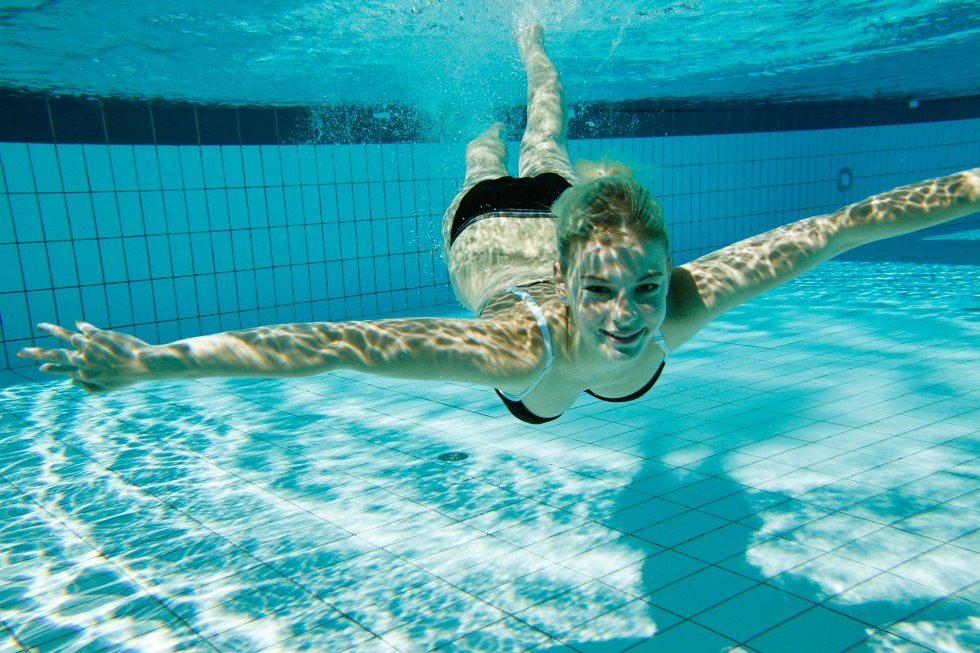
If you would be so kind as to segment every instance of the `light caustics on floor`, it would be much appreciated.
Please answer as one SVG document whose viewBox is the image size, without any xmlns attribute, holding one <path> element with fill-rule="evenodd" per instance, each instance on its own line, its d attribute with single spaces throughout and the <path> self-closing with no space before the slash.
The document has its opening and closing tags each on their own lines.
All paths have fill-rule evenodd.
<svg viewBox="0 0 980 653">
<path fill-rule="evenodd" d="M 893 252 L 872 260 L 836 262 L 734 312 L 671 358 L 659 386 L 641 402 L 616 406 L 584 399 L 559 421 L 540 428 L 514 422 L 485 388 L 385 380 L 341 372 L 309 379 L 167 383 L 99 397 L 84 397 L 64 384 L 20 381 L 0 390 L 0 613 L 5 647 L 36 646 L 40 650 L 82 650 L 86 645 L 136 650 L 333 651 L 624 651 L 840 651 L 971 651 L 980 645 L 980 464 L 980 367 L 976 350 L 980 319 L 975 291 L 976 265 L 915 260 L 935 241 L 923 241 L 910 261 Z M 470 454 L 463 462 L 441 462 L 437 456 L 452 450 Z M 939 236 L 946 245 L 971 238 L 964 232 Z"/>
</svg>

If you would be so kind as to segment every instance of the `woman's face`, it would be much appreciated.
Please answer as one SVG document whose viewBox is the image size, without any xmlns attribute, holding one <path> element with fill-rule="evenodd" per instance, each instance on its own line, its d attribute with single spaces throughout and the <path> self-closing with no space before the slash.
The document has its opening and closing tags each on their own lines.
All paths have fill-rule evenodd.
<svg viewBox="0 0 980 653">
<path fill-rule="evenodd" d="M 672 262 L 664 244 L 657 241 L 642 241 L 627 233 L 597 235 L 576 249 L 567 271 L 558 273 L 559 281 L 564 281 L 562 290 L 566 293 L 571 318 L 584 345 L 613 360 L 629 360 L 638 357 L 663 323 L 666 315 L 666 300 Z"/>
</svg>

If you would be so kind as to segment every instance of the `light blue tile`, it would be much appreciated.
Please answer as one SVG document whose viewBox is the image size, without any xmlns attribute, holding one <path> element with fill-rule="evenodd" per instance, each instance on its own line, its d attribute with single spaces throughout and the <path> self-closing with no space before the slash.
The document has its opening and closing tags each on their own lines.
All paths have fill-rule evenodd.
<svg viewBox="0 0 980 653">
<path fill-rule="evenodd" d="M 140 202 L 143 227 L 146 234 L 165 234 L 167 230 L 166 212 L 165 214 L 163 195 L 161 191 L 145 191 L 140 193 Z"/>
<path fill-rule="evenodd" d="M 157 149 L 155 146 L 140 145 L 133 147 L 133 151 L 135 162 L 138 185 L 141 190 L 161 190 L 161 175 Z"/>
<path fill-rule="evenodd" d="M 119 237 L 122 233 L 118 205 L 115 193 L 100 192 L 92 194 L 92 203 L 97 233 L 100 238 L 112 238 Z"/>
<path fill-rule="evenodd" d="M 288 267 L 277 267 L 272 270 L 273 274 L 276 302 L 280 305 L 293 303 L 295 301 L 294 296 L 292 282 L 292 276 Z"/>
<path fill-rule="evenodd" d="M 265 202 L 269 226 L 286 226 L 287 220 L 285 205 L 284 191 L 282 187 L 265 187 Z"/>
<path fill-rule="evenodd" d="M 183 319 L 193 317 L 200 314 L 197 301 L 197 290 L 193 277 L 178 277 L 174 279 L 175 296 L 176 294 L 178 316 Z"/>
<path fill-rule="evenodd" d="M 326 253 L 324 248 L 323 235 L 323 228 L 319 225 L 307 225 L 303 230 L 302 235 L 298 236 L 305 244 L 308 254 L 308 258 L 310 262 L 321 262 L 325 260 Z"/>
<path fill-rule="evenodd" d="M 302 265 L 291 267 L 292 285 L 294 302 L 311 302 L 310 279 L 308 266 Z"/>
<path fill-rule="evenodd" d="M 206 191 L 202 190 L 190 190 L 184 193 L 184 200 L 186 207 L 188 226 L 189 231 L 194 232 L 205 232 L 210 231 L 211 226 L 208 211 Z"/>
<path fill-rule="evenodd" d="M 102 269 L 106 283 L 121 282 L 127 280 L 127 273 L 125 257 L 121 238 L 105 238 L 98 241 L 102 264 Z"/>
<path fill-rule="evenodd" d="M 271 255 L 272 265 L 277 266 L 286 266 L 290 264 L 291 260 L 291 253 L 289 247 L 289 242 L 287 229 L 283 227 L 274 227 L 269 229 L 269 242 L 271 250 Z"/>
<path fill-rule="evenodd" d="M 140 195 L 135 192 L 116 193 L 122 235 L 127 236 L 132 236 L 141 235 L 145 233 L 143 208 L 140 201 Z"/>
<path fill-rule="evenodd" d="M 269 145 L 260 145 L 263 178 L 266 186 L 280 186 L 284 183 L 282 170 L 282 166 L 279 146 Z"/>
<path fill-rule="evenodd" d="M 61 176 L 65 192 L 87 192 L 89 188 L 88 176 L 82 146 L 73 144 L 60 144 L 58 148 L 58 159 L 61 170 Z"/>
<path fill-rule="evenodd" d="M 108 283 L 105 287 L 105 291 L 109 314 L 109 323 L 114 327 L 124 326 L 133 324 L 132 300 L 128 283 Z"/>
<path fill-rule="evenodd" d="M 152 285 L 150 281 L 136 281 L 131 286 L 131 292 L 133 297 L 137 298 L 133 305 L 133 319 L 136 324 L 150 324 L 156 322 L 157 318 L 155 312 L 155 299 Z"/>
<path fill-rule="evenodd" d="M 80 291 L 77 287 L 55 289 L 54 293 L 56 313 L 60 322 L 65 325 L 69 325 L 76 319 L 80 319 L 84 313 Z"/>
<path fill-rule="evenodd" d="M 0 243 L 12 243 L 16 241 L 13 222 L 13 217 L 10 206 L 9 199 L 6 195 L 0 194 Z"/>
<path fill-rule="evenodd" d="M 630 649 L 630 653 L 689 653 L 695 651 L 726 651 L 735 646 L 735 642 L 708 630 L 690 621 L 685 621 Z"/>
<path fill-rule="evenodd" d="M 292 186 L 284 188 L 283 195 L 284 207 L 286 218 L 286 223 L 290 225 L 300 225 L 306 222 L 305 211 L 303 203 L 303 194 L 300 186 Z"/>
<path fill-rule="evenodd" d="M 675 550 L 712 564 L 726 559 L 768 538 L 769 536 L 742 525 L 733 523 L 677 546 Z"/>
<path fill-rule="evenodd" d="M 305 238 L 306 232 L 306 228 L 302 226 L 288 226 L 286 231 L 288 242 L 288 250 L 291 264 L 298 264 L 307 263 L 309 259 L 307 252 L 307 244 Z"/>
<path fill-rule="evenodd" d="M 28 144 L 29 154 L 33 167 L 34 182 L 38 193 L 60 192 L 63 190 L 59 165 L 54 145 L 35 143 Z"/>
<path fill-rule="evenodd" d="M 172 234 L 168 240 L 170 247 L 173 270 L 173 274 L 176 276 L 193 275 L 194 271 L 192 257 L 187 255 L 191 248 L 191 244 L 190 235 L 186 234 Z"/>
<path fill-rule="evenodd" d="M 253 187 L 261 187 L 265 185 L 262 157 L 260 146 L 242 146 L 241 150 L 244 169 L 244 177 L 246 186 Z"/>
<path fill-rule="evenodd" d="M 36 189 L 34 181 L 32 167 L 29 156 L 27 143 L 0 143 L 0 164 L 6 184 L 8 193 L 34 193 Z"/>
<path fill-rule="evenodd" d="M 744 577 L 716 567 L 708 567 L 649 595 L 644 598 L 654 604 L 685 617 L 689 617 L 705 610 L 753 586 L 755 582 Z"/>
<path fill-rule="evenodd" d="M 20 292 L 24 290 L 24 279 L 20 261 L 20 252 L 18 246 L 11 244 L 0 244 L 0 293 L 5 293 Z"/>
<path fill-rule="evenodd" d="M 257 294 L 259 308 L 265 308 L 275 306 L 276 302 L 275 285 L 272 269 L 255 269 L 255 274 Z M 274 316 L 271 320 L 265 321 L 262 323 L 276 323 Z"/>
<path fill-rule="evenodd" d="M 258 302 L 255 275 L 254 271 L 247 270 L 240 271 L 235 274 L 239 310 L 253 310 L 258 308 Z"/>
<path fill-rule="evenodd" d="M 100 284 L 104 282 L 103 272 L 102 257 L 99 245 L 99 241 L 95 240 L 74 240 L 75 260 L 81 262 L 78 267 L 79 282 L 83 285 L 92 284 Z"/>
<path fill-rule="evenodd" d="M 105 288 L 102 286 L 81 286 L 80 291 L 84 313 L 79 318 L 101 327 L 107 327 L 109 324 L 109 316 Z"/>
<path fill-rule="evenodd" d="M 234 269 L 234 260 L 230 232 L 226 231 L 216 231 L 211 233 L 211 243 L 213 259 L 216 272 L 228 272 Z"/>
<path fill-rule="evenodd" d="M 209 233 L 190 233 L 190 247 L 194 273 L 199 274 L 213 273 L 215 271 L 214 266 L 212 240 Z"/>
<path fill-rule="evenodd" d="M 814 604 L 766 585 L 762 584 L 754 587 L 697 616 L 693 620 L 740 643 L 746 641 L 772 628 L 812 607 Z"/>
<path fill-rule="evenodd" d="M 73 286 L 78 284 L 78 276 L 75 257 L 75 251 L 71 241 L 57 241 L 47 243 L 47 250 L 53 287 Z"/>
<path fill-rule="evenodd" d="M 242 189 L 245 185 L 244 168 L 244 164 L 241 146 L 233 145 L 226 145 L 221 147 L 223 172 L 224 170 L 225 185 L 229 188 Z"/>
<path fill-rule="evenodd" d="M 347 259 L 342 261 L 343 277 L 345 281 L 345 285 L 340 294 L 342 296 L 361 294 L 363 286 L 356 260 Z"/>
<path fill-rule="evenodd" d="M 235 280 L 235 274 L 228 272 L 215 275 L 215 280 L 217 295 L 219 312 L 224 313 L 233 312 L 239 310 Z M 227 330 L 223 325 L 223 329 Z"/>
<path fill-rule="evenodd" d="M 326 274 L 328 293 L 328 297 L 333 298 L 339 298 L 344 296 L 345 283 L 342 264 L 338 262 L 328 262 L 326 268 Z"/>
<path fill-rule="evenodd" d="M 353 223 L 355 236 L 356 246 L 355 254 L 357 258 L 364 259 L 371 257 L 374 250 L 372 227 L 371 221 L 358 221 Z"/>
<path fill-rule="evenodd" d="M 272 257 L 270 229 L 255 229 L 251 231 L 252 251 L 254 262 L 254 267 L 259 268 L 264 268 L 272 265 Z"/>
<path fill-rule="evenodd" d="M 341 181 L 362 182 L 368 181 L 367 144 L 352 144 L 352 145 L 340 147 L 335 151 L 335 168 Z M 345 179 L 341 173 L 349 170 L 349 176 Z"/>
<path fill-rule="evenodd" d="M 150 270 L 147 250 L 146 239 L 141 237 L 135 238 L 123 238 L 123 248 L 126 262 L 127 274 L 127 279 L 131 281 L 148 279 L 150 276 Z"/>
<path fill-rule="evenodd" d="M 213 145 L 201 146 L 201 156 L 204 180 L 204 184 L 206 188 L 211 189 L 223 188 L 225 185 L 225 181 L 223 165 L 222 146 Z"/>
<path fill-rule="evenodd" d="M 772 630 L 747 642 L 749 646 L 763 653 L 778 652 L 789 650 L 804 652 L 824 652 L 830 650 L 841 651 L 867 638 L 866 625 L 845 616 L 822 607 L 816 606 Z"/>
<path fill-rule="evenodd" d="M 51 288 L 52 284 L 50 266 L 45 243 L 23 243 L 19 247 L 24 284 L 27 291 Z"/>
<path fill-rule="evenodd" d="M 280 145 L 277 149 L 280 158 L 282 174 L 282 183 L 285 185 L 297 185 L 301 183 L 299 152 L 296 145 Z"/>
<path fill-rule="evenodd" d="M 334 162 L 333 151 L 336 146 L 326 145 L 318 145 L 314 147 L 316 162 L 316 166 L 317 182 L 321 184 L 331 184 L 337 182 L 334 170 Z"/>
<path fill-rule="evenodd" d="M 33 334 L 33 325 L 30 318 L 25 293 L 0 293 L 0 313 L 2 320 L 1 324 L 3 335 L 3 339 L 8 341 L 31 338 Z"/>
<path fill-rule="evenodd" d="M 27 195 L 13 195 L 9 197 L 9 201 L 16 238 L 19 242 L 38 242 L 44 240 L 44 235 L 37 195 L 31 194 Z"/>
<path fill-rule="evenodd" d="M 178 190 L 184 187 L 181 165 L 181 154 L 179 146 L 157 146 L 157 151 L 161 188 L 165 190 Z"/>
<path fill-rule="evenodd" d="M 247 196 L 245 190 L 240 188 L 232 188 L 227 191 L 227 201 L 230 229 L 246 229 L 250 226 L 249 221 L 249 207 L 247 201 Z"/>
<path fill-rule="evenodd" d="M 353 186 L 349 184 L 334 186 L 336 197 L 336 213 L 341 223 L 354 220 L 355 219 L 354 198 Z"/>
<path fill-rule="evenodd" d="M 133 147 L 129 145 L 110 145 L 108 148 L 113 180 L 113 189 L 119 191 L 135 191 L 139 189 Z"/>
<path fill-rule="evenodd" d="M 202 146 L 188 145 L 182 145 L 177 147 L 179 148 L 179 153 L 182 182 L 181 188 L 188 189 L 202 189 L 205 187 L 201 156 Z"/>
<path fill-rule="evenodd" d="M 636 532 L 637 536 L 665 547 L 671 547 L 709 532 L 729 523 L 714 516 L 694 511 L 689 511 L 667 520 Z"/>
<path fill-rule="evenodd" d="M 172 234 L 177 233 L 187 232 L 189 229 L 186 200 L 184 193 L 180 191 L 171 190 L 173 191 L 164 191 L 163 197 L 167 231 Z"/>
<path fill-rule="evenodd" d="M 374 275 L 373 261 L 369 258 L 363 258 L 356 261 L 357 267 L 358 282 L 362 292 L 367 295 L 372 294 L 377 291 L 377 284 Z"/>
<path fill-rule="evenodd" d="M 206 199 L 208 215 L 208 222 L 210 230 L 226 230 L 230 228 L 230 221 L 227 197 L 226 193 L 224 189 L 213 189 L 206 192 Z"/>
<path fill-rule="evenodd" d="M 176 298 L 173 279 L 158 279 L 152 281 L 152 285 L 154 302 L 154 308 L 157 320 L 164 321 L 174 320 L 178 318 Z M 176 339 L 176 333 L 171 337 L 165 338 L 164 342 Z"/>
</svg>

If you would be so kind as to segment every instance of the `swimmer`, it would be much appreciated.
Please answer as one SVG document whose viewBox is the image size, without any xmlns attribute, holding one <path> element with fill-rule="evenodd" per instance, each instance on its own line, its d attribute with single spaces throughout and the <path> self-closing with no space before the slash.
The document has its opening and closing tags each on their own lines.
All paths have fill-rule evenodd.
<svg viewBox="0 0 980 653">
<path fill-rule="evenodd" d="M 521 31 L 517 43 L 528 75 L 527 127 L 520 145 L 518 178 L 507 177 L 502 125 L 496 123 L 467 145 L 465 182 L 443 218 L 444 254 L 457 297 L 476 318 L 412 318 L 264 326 L 151 345 L 133 336 L 77 322 L 77 331 L 42 323 L 38 329 L 67 343 L 64 348 L 23 348 L 18 355 L 40 362 L 42 371 L 67 378 L 88 392 L 104 392 L 152 380 L 209 377 L 293 377 L 344 369 L 401 378 L 466 382 L 495 388 L 512 415 L 535 425 L 558 418 L 584 391 L 604 401 L 627 402 L 648 393 L 664 370 L 668 356 L 721 314 L 854 247 L 950 221 L 980 210 L 980 168 L 897 188 L 826 214 L 799 220 L 718 250 L 689 263 L 673 267 L 663 214 L 652 196 L 621 164 L 572 166 L 566 148 L 566 118 L 559 75 L 543 49 L 540 26 Z"/>
</svg>

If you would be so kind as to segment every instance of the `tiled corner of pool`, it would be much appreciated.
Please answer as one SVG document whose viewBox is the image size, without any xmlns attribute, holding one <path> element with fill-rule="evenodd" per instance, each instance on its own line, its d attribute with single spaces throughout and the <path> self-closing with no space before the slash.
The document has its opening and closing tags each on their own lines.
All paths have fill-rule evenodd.
<svg viewBox="0 0 980 653">
<path fill-rule="evenodd" d="M 1 392 L 0 647 L 35 650 L 380 651 L 688 652 L 969 651 L 980 649 L 980 464 L 980 367 L 977 354 L 976 267 L 882 257 L 835 262 L 726 316 L 672 356 L 658 386 L 641 401 L 619 406 L 583 399 L 560 420 L 537 428 L 514 421 L 487 389 L 336 373 L 300 380 L 217 380 L 144 386 L 111 395 L 86 397 L 65 384 L 28 381 L 22 369 Z M 446 452 L 467 453 L 465 460 L 440 461 Z"/>
</svg>

